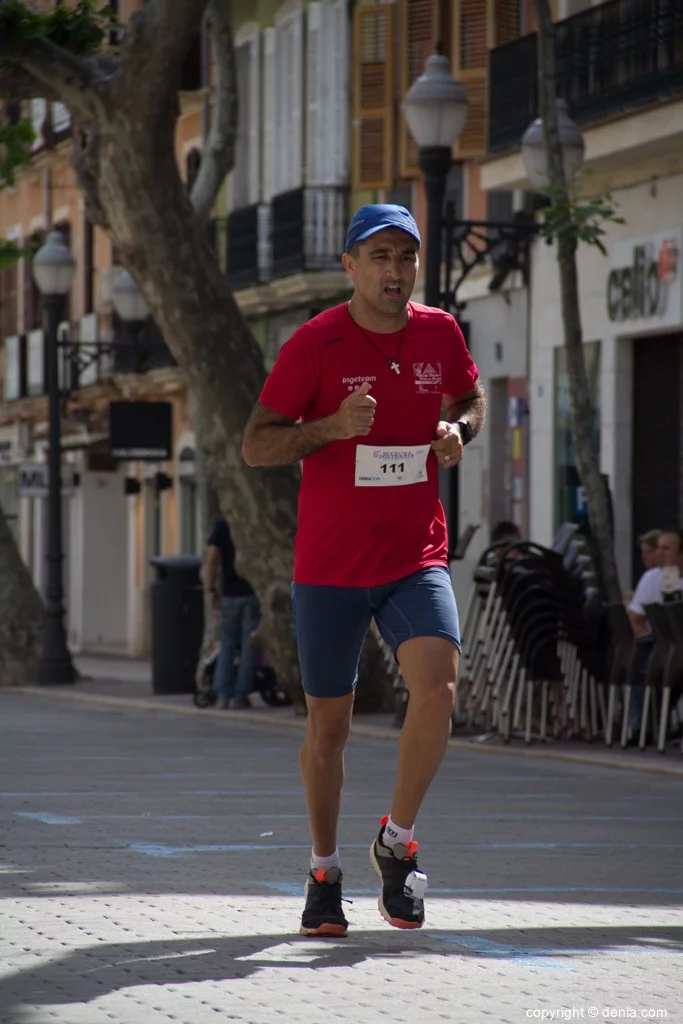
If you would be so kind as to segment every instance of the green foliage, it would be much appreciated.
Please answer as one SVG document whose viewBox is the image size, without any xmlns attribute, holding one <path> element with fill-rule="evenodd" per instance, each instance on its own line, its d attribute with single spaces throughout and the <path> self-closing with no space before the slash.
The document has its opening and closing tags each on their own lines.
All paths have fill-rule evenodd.
<svg viewBox="0 0 683 1024">
<path fill-rule="evenodd" d="M 607 223 L 624 224 L 625 220 L 617 214 L 617 207 L 608 191 L 587 197 L 581 195 L 580 187 L 573 182 L 564 189 L 549 186 L 539 191 L 551 201 L 544 211 L 544 219 L 540 233 L 549 241 L 562 237 L 570 236 L 576 243 L 583 243 L 597 247 L 604 256 L 608 254 L 601 238 L 607 233 L 603 225 Z"/>
<path fill-rule="evenodd" d="M 33 126 L 29 120 L 24 119 L 15 124 L 0 124 L 0 188 L 15 186 L 14 173 L 17 167 L 29 164 L 31 157 L 31 147 L 35 137 Z"/>
<path fill-rule="evenodd" d="M 5 269 L 24 257 L 32 257 L 33 253 L 29 250 L 20 248 L 15 242 L 0 238 L 0 271 Z"/>
<path fill-rule="evenodd" d="M 35 10 L 22 0 L 3 0 L 0 4 L 0 46 L 5 53 L 19 53 L 33 38 L 44 37 L 75 54 L 83 55 L 95 52 L 105 46 L 109 31 L 119 28 L 113 8 L 106 6 L 98 8 L 94 0 L 79 0 L 72 8 L 61 4 L 46 12 Z"/>
</svg>

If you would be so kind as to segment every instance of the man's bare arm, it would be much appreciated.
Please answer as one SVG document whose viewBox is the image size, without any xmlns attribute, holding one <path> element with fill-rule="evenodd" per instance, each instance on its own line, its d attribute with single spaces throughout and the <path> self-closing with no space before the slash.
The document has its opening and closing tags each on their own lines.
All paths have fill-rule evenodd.
<svg viewBox="0 0 683 1024">
<path fill-rule="evenodd" d="M 647 636 L 648 632 L 646 625 L 647 621 L 645 616 L 639 614 L 629 609 L 628 612 L 628 616 L 632 626 L 635 636 Z"/>
<path fill-rule="evenodd" d="M 255 408 L 246 426 L 243 439 L 242 455 L 249 466 L 273 467 L 295 463 L 334 441 L 369 435 L 373 424 L 376 401 L 369 396 L 370 384 L 364 383 L 344 399 L 336 413 L 316 421 L 298 423 L 259 403 Z"/>
<path fill-rule="evenodd" d="M 454 423 L 460 420 L 468 421 L 474 436 L 478 435 L 484 425 L 487 405 L 486 395 L 482 384 L 478 380 L 472 391 L 457 397 L 447 395 L 443 396 L 445 419 L 449 422 Z"/>
<path fill-rule="evenodd" d="M 334 416 L 306 423 L 297 423 L 258 403 L 251 415 L 244 432 L 242 450 L 243 459 L 250 466 L 272 467 L 293 464 L 339 438 Z"/>
</svg>

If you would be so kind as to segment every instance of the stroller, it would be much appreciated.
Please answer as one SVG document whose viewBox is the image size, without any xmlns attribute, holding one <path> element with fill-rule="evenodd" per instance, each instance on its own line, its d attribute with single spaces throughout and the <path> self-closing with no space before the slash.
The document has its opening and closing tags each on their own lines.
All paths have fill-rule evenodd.
<svg viewBox="0 0 683 1024">
<path fill-rule="evenodd" d="M 266 705 L 273 707 L 284 707 L 292 704 L 291 698 L 279 685 L 273 666 L 263 651 L 259 649 L 257 653 L 256 664 L 251 691 L 259 694 Z M 199 708 L 206 708 L 214 706 L 217 700 L 217 694 L 214 685 L 214 677 L 220 648 L 217 642 L 210 654 L 200 662 L 195 677 L 195 689 L 192 702 Z"/>
</svg>

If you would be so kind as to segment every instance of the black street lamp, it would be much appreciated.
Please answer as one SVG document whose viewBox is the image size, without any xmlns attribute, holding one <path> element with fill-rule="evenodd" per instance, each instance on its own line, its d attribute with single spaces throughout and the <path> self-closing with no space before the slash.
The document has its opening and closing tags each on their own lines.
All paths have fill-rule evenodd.
<svg viewBox="0 0 683 1024">
<path fill-rule="evenodd" d="M 112 288 L 112 301 L 116 313 L 123 323 L 126 337 L 126 345 L 121 347 L 122 351 L 126 351 L 130 354 L 126 362 L 126 370 L 133 371 L 141 369 L 150 354 L 140 351 L 139 341 L 142 325 L 149 315 L 149 309 L 146 302 L 135 281 L 129 271 L 124 270 L 117 277 Z"/>
<path fill-rule="evenodd" d="M 48 513 L 47 550 L 47 583 L 45 597 L 45 619 L 43 648 L 37 671 L 37 681 L 40 686 L 75 682 L 76 674 L 67 644 L 64 623 L 62 560 L 62 538 L 60 402 L 57 334 L 66 296 L 71 288 L 75 270 L 75 261 L 60 232 L 53 229 L 33 260 L 33 274 L 43 299 L 45 360 L 49 404 Z"/>
<path fill-rule="evenodd" d="M 427 61 L 425 72 L 414 83 L 406 95 L 403 107 L 408 127 L 419 148 L 419 165 L 424 175 L 427 204 L 427 239 L 425 251 L 424 301 L 427 306 L 439 307 L 441 303 L 441 289 L 440 285 L 442 253 L 443 209 L 447 177 L 453 165 L 452 147 L 461 134 L 467 118 L 468 106 L 465 88 L 452 78 L 447 57 L 435 53 Z"/>
<path fill-rule="evenodd" d="M 453 165 L 452 148 L 462 132 L 469 114 L 465 86 L 453 79 L 447 58 L 437 53 L 427 59 L 425 71 L 413 84 L 405 96 L 403 110 L 409 130 L 419 147 L 419 167 L 423 171 L 427 204 L 427 240 L 425 249 L 424 304 L 460 313 L 466 305 L 458 296 L 459 287 L 474 268 L 487 261 L 497 263 L 498 274 L 493 277 L 489 286 L 494 291 L 511 270 L 521 270 L 525 275 L 529 242 L 537 230 L 533 214 L 517 213 L 512 221 L 505 223 L 456 219 L 451 203 L 444 214 L 446 177 Z M 456 532 L 459 528 L 459 475 L 457 466 L 448 475 L 441 473 L 441 491 L 448 494 L 448 517 Z M 444 265 L 445 285 L 442 289 L 442 261 Z"/>
</svg>

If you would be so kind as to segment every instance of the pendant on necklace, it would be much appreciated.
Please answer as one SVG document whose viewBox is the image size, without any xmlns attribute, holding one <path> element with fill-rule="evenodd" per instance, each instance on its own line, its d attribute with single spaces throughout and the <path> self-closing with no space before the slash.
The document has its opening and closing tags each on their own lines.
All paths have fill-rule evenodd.
<svg viewBox="0 0 683 1024">
<path fill-rule="evenodd" d="M 390 360 L 389 364 L 391 369 L 398 375 L 400 375 L 400 366 L 397 360 Z"/>
</svg>

